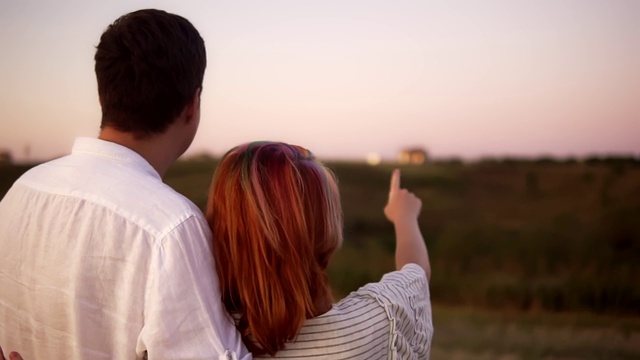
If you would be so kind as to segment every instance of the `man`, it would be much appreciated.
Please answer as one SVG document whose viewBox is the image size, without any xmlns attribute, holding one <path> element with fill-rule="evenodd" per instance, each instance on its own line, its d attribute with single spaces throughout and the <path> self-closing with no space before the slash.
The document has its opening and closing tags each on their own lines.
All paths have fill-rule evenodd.
<svg viewBox="0 0 640 360">
<path fill-rule="evenodd" d="M 156 359 L 226 359 L 250 357 L 222 304 L 211 249 L 211 234 L 203 215 L 195 205 L 163 183 L 161 178 L 173 162 L 190 146 L 198 127 L 200 116 L 200 96 L 206 63 L 204 42 L 190 22 L 177 15 L 151 9 L 133 12 L 118 19 L 103 32 L 95 56 L 95 69 L 102 112 L 101 130 L 98 138 L 77 138 L 70 155 L 35 167 L 17 180 L 0 205 L 0 344 L 19 351 L 26 359 L 64 358 L 83 359 L 143 358 Z"/>
</svg>

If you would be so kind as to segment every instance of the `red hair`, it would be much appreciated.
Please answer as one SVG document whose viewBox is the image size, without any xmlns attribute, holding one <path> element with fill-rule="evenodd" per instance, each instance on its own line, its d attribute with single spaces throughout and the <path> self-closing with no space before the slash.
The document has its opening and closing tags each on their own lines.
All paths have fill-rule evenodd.
<svg viewBox="0 0 640 360">
<path fill-rule="evenodd" d="M 206 216 L 213 233 L 214 255 L 219 276 L 223 302 L 230 313 L 238 315 L 236 325 L 250 351 L 257 355 L 267 353 L 273 356 L 288 341 L 294 340 L 306 319 L 320 315 L 326 311 L 332 302 L 331 291 L 325 270 L 332 254 L 342 242 L 342 213 L 336 180 L 331 171 L 324 166 L 306 149 L 282 143 L 260 142 L 242 145 L 230 150 L 222 159 L 215 172 L 209 194 Z"/>
</svg>

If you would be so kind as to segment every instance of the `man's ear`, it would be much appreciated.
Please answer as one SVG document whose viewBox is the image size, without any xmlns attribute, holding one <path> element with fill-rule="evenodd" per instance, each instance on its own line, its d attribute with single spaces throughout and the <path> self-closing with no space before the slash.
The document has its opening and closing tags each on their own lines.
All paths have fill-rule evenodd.
<svg viewBox="0 0 640 360">
<path fill-rule="evenodd" d="M 200 109 L 200 101 L 202 88 L 197 88 L 192 98 L 186 106 L 184 112 L 186 122 L 191 122 L 198 113 Z"/>
</svg>

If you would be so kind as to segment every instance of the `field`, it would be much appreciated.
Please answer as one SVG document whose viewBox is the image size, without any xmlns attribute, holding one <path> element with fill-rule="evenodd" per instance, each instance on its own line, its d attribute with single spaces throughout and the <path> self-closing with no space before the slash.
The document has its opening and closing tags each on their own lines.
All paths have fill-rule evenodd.
<svg viewBox="0 0 640 360">
<path fill-rule="evenodd" d="M 640 164 L 635 158 L 593 159 L 579 161 L 546 159 L 531 160 L 515 159 L 487 160 L 470 164 L 455 161 L 437 161 L 424 166 L 402 166 L 402 184 L 424 199 L 420 222 L 430 253 L 433 271 L 431 290 L 436 331 L 432 352 L 435 359 L 640 359 Z M 337 299 L 393 269 L 393 229 L 383 216 L 382 209 L 386 200 L 391 163 L 373 167 L 358 163 L 330 162 L 329 166 L 339 177 L 345 220 L 345 243 L 330 264 L 329 273 Z M 202 157 L 179 162 L 171 168 L 164 180 L 203 208 L 216 159 Z M 28 166 L 0 168 L 0 197 Z"/>
<path fill-rule="evenodd" d="M 561 313 L 485 310 L 437 305 L 433 309 L 435 333 L 432 351 L 432 359 L 472 360 L 561 359 L 640 359 L 640 320 L 636 317 L 615 317 L 584 313 Z"/>
</svg>

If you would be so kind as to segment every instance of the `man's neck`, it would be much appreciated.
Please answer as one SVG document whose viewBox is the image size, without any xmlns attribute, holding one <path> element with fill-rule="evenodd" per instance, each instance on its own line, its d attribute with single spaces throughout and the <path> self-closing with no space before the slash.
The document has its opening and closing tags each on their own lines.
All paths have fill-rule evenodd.
<svg viewBox="0 0 640 360">
<path fill-rule="evenodd" d="M 171 146 L 170 139 L 162 134 L 149 136 L 144 138 L 136 138 L 131 132 L 123 132 L 113 128 L 106 127 L 101 130 L 98 138 L 102 140 L 112 142 L 126 147 L 134 151 L 144 158 L 158 173 L 162 177 L 178 157 L 174 153 L 173 146 Z"/>
</svg>

